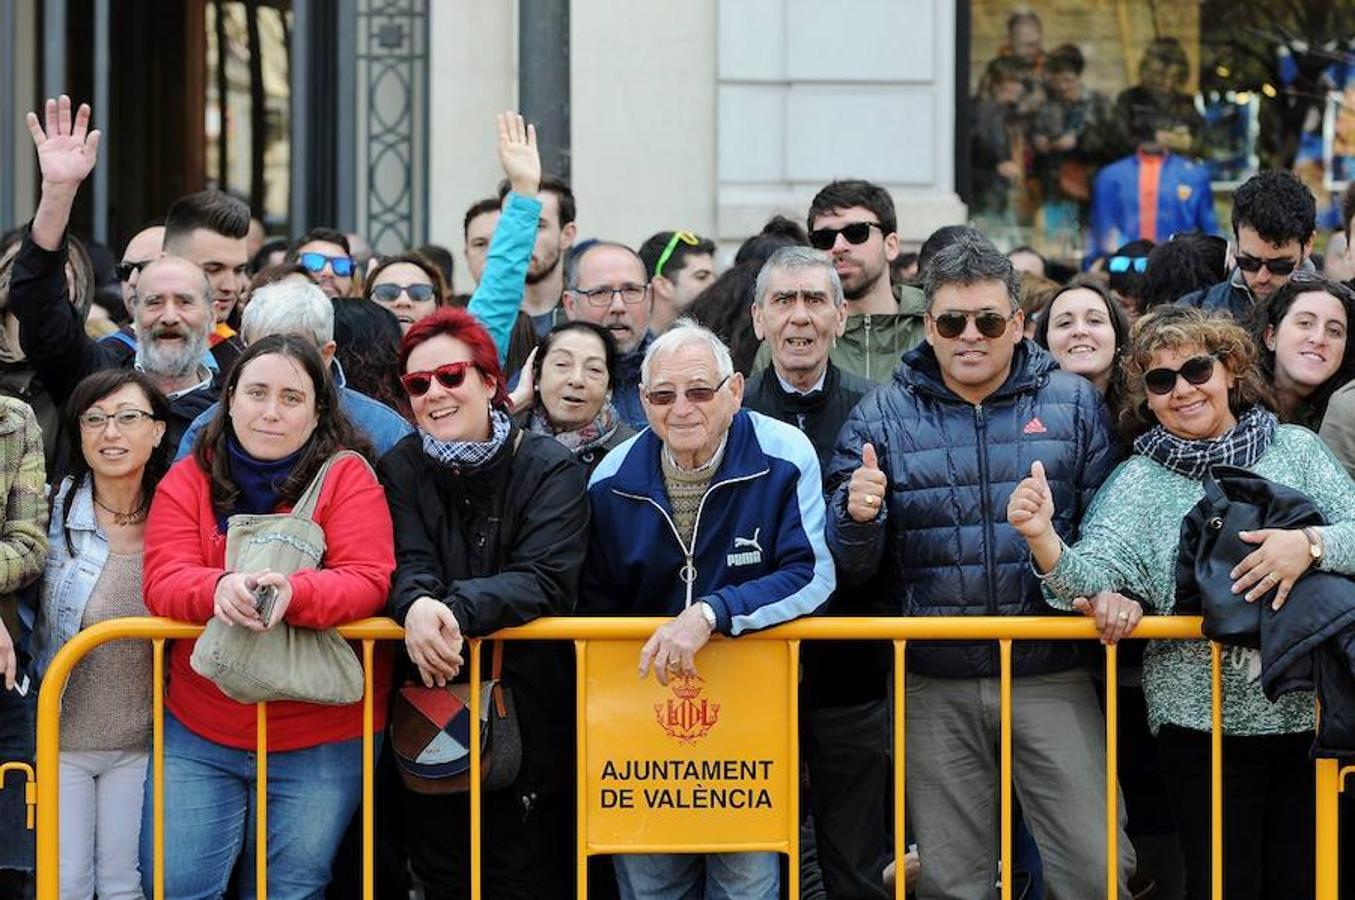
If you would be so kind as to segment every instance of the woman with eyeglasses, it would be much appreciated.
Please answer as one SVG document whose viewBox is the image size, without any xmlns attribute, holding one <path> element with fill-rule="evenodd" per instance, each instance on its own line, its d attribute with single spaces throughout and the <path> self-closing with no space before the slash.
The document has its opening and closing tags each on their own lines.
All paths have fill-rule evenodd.
<svg viewBox="0 0 1355 900">
<path fill-rule="evenodd" d="M 621 419 L 612 401 L 611 384 L 617 357 L 615 342 L 608 330 L 593 322 L 579 320 L 558 324 L 542 340 L 530 358 L 522 378 L 510 398 L 510 405 L 522 426 L 533 432 L 550 436 L 566 447 L 591 472 L 608 452 L 635 434 L 635 430 Z"/>
<path fill-rule="evenodd" d="M 405 438 L 383 457 L 378 467 L 395 526 L 397 564 L 388 612 L 405 627 L 405 646 L 415 679 L 429 688 L 464 679 L 468 649 L 463 642 L 546 616 L 568 615 L 574 608 L 587 538 L 586 472 L 566 447 L 549 436 L 519 429 L 508 415 L 505 382 L 490 335 L 467 311 L 445 307 L 420 320 L 405 334 L 400 350 L 403 385 L 408 392 L 418 433 Z M 563 644 L 504 642 L 502 680 L 512 693 L 523 741 L 520 771 L 509 786 L 482 794 L 482 822 L 470 825 L 467 794 L 423 794 L 405 787 L 400 798 L 413 869 L 430 899 L 469 895 L 469 827 L 480 828 L 484 851 L 483 881 L 499 897 L 556 897 L 573 878 L 572 654 Z"/>
<path fill-rule="evenodd" d="M 1202 478 L 1216 464 L 1240 466 L 1310 496 L 1331 524 L 1319 528 L 1241 532 L 1241 539 L 1256 548 L 1235 568 L 1233 590 L 1249 601 L 1282 607 L 1295 581 L 1312 567 L 1355 576 L 1355 485 L 1310 430 L 1278 423 L 1251 336 L 1226 315 L 1168 306 L 1143 317 L 1134 327 L 1124 361 L 1125 408 L 1121 421 L 1135 453 L 1104 482 L 1081 526 L 1078 542 L 1069 548 L 1052 531 L 1053 502 L 1038 461 L 1010 498 L 1007 518 L 1028 543 L 1053 605 L 1095 615 L 1104 642 L 1114 642 L 1131 633 L 1144 613 L 1172 614 L 1176 606 L 1178 542 L 1182 520 L 1203 496 Z M 1224 831 L 1224 896 L 1302 897 L 1313 896 L 1314 782 L 1308 752 L 1314 741 L 1314 699 L 1311 693 L 1291 693 L 1271 703 L 1261 690 L 1259 651 L 1233 646 L 1225 654 L 1222 672 Z M 1210 897 L 1211 653 L 1208 641 L 1150 641 L 1144 654 L 1143 686 L 1186 862 L 1187 897 Z M 1136 602 L 1109 591 L 1135 594 Z"/>
<path fill-rule="evenodd" d="M 1255 308 L 1251 332 L 1260 349 L 1260 364 L 1262 372 L 1274 390 L 1280 420 L 1316 430 L 1321 426 L 1332 396 L 1355 376 L 1355 352 L 1347 354 L 1348 330 L 1355 315 L 1355 293 L 1344 285 L 1313 275 L 1295 275 Z"/>
<path fill-rule="evenodd" d="M 140 372 L 130 368 L 93 373 L 77 385 L 65 409 L 63 435 L 68 444 L 69 472 L 57 479 L 51 507 L 47 558 L 33 645 L 36 672 L 43 676 L 58 651 L 80 631 L 107 619 L 149 615 L 143 600 L 142 575 L 146 520 L 153 494 L 170 461 L 170 448 L 164 439 L 170 413 L 168 399 Z M 63 897 L 142 897 L 136 828 L 128 825 L 139 822 L 151 734 L 152 659 L 149 641 L 119 641 L 92 650 L 72 671 L 63 697 L 60 736 L 60 881 Z"/>
</svg>

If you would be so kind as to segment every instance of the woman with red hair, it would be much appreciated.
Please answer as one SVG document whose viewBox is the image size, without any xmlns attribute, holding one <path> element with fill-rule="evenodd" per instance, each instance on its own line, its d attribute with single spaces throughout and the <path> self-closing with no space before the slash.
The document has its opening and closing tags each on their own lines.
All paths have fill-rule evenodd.
<svg viewBox="0 0 1355 900">
<path fill-rule="evenodd" d="M 463 679 L 463 640 L 573 610 L 584 556 L 588 517 L 585 470 L 551 437 L 520 431 L 507 414 L 507 393 L 495 346 L 485 329 L 466 311 L 444 306 L 411 325 L 400 346 L 401 371 L 417 430 L 389 451 L 378 466 L 396 529 L 396 564 L 389 613 L 403 625 L 412 675 L 428 689 Z M 522 765 L 510 784 L 482 795 L 483 879 L 498 896 L 535 897 L 554 895 L 573 875 L 572 753 L 572 659 L 566 645 L 504 642 L 501 680 L 512 694 L 521 733 Z M 407 778 L 401 801 L 412 863 L 429 899 L 469 895 L 469 795 L 417 792 Z"/>
</svg>

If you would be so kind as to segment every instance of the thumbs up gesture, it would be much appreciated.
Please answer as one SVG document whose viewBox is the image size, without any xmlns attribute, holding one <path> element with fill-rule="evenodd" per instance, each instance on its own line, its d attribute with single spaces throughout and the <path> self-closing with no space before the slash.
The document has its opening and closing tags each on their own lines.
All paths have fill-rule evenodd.
<svg viewBox="0 0 1355 900">
<path fill-rule="evenodd" d="M 1051 493 L 1042 462 L 1037 460 L 1032 463 L 1030 475 L 1021 481 L 1010 498 L 1007 512 L 1008 520 L 1021 535 L 1029 540 L 1035 540 L 1052 533 L 1052 519 L 1055 511 Z"/>
<path fill-rule="evenodd" d="M 883 506 L 887 485 L 887 478 L 879 465 L 875 449 L 870 442 L 862 445 L 862 465 L 853 472 L 848 488 L 847 510 L 852 519 L 860 523 L 872 522 L 878 515 Z"/>
</svg>

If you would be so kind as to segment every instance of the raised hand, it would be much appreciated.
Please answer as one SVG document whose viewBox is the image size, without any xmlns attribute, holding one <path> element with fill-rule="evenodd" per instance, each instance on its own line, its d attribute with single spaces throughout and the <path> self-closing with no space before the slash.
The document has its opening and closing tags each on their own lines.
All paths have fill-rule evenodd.
<svg viewBox="0 0 1355 900">
<path fill-rule="evenodd" d="M 26 114 L 26 122 L 37 150 L 39 166 L 44 186 L 75 188 L 90 174 L 96 162 L 101 131 L 88 129 L 91 112 L 89 104 L 81 104 L 72 119 L 70 96 L 62 95 L 59 100 L 47 99 L 45 106 L 45 130 L 34 111 Z"/>
<path fill-rule="evenodd" d="M 525 197 L 535 197 L 539 189 L 542 171 L 534 125 L 526 123 L 521 115 L 510 111 L 497 115 L 498 138 L 498 153 L 501 165 L 513 191 Z"/>
<path fill-rule="evenodd" d="M 887 487 L 887 477 L 879 466 L 876 452 L 872 444 L 868 442 L 862 445 L 862 465 L 853 472 L 848 488 L 847 510 L 852 519 L 860 523 L 872 522 L 878 515 L 882 507 Z"/>
<path fill-rule="evenodd" d="M 1023 537 L 1033 540 L 1045 537 L 1052 532 L 1052 519 L 1055 511 L 1051 493 L 1042 462 L 1037 460 L 1032 463 L 1030 475 L 1019 484 L 1010 498 L 1007 511 L 1008 521 Z"/>
</svg>

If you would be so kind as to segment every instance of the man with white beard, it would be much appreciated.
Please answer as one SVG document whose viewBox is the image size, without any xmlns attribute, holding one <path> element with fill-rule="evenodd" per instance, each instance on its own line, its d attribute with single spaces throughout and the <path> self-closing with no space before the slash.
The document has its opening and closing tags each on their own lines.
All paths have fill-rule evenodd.
<svg viewBox="0 0 1355 900">
<path fill-rule="evenodd" d="M 28 123 L 38 154 L 42 184 L 39 204 L 14 266 L 10 289 L 10 307 L 19 322 L 21 347 L 57 405 L 63 405 L 82 378 L 98 370 L 120 367 L 119 353 L 88 338 L 76 308 L 66 301 L 65 234 L 78 187 L 91 172 L 97 156 L 99 132 L 88 130 L 90 108 L 83 104 L 73 117 L 69 97 L 46 101 L 45 129 L 35 114 L 29 113 Z M 184 429 L 202 411 L 216 400 L 219 388 L 215 375 L 203 363 L 209 334 L 214 324 L 209 283 L 203 269 L 185 259 L 168 255 L 142 267 L 130 308 L 139 347 L 133 361 L 169 397 L 172 413 L 165 438 L 175 447 Z"/>
</svg>

